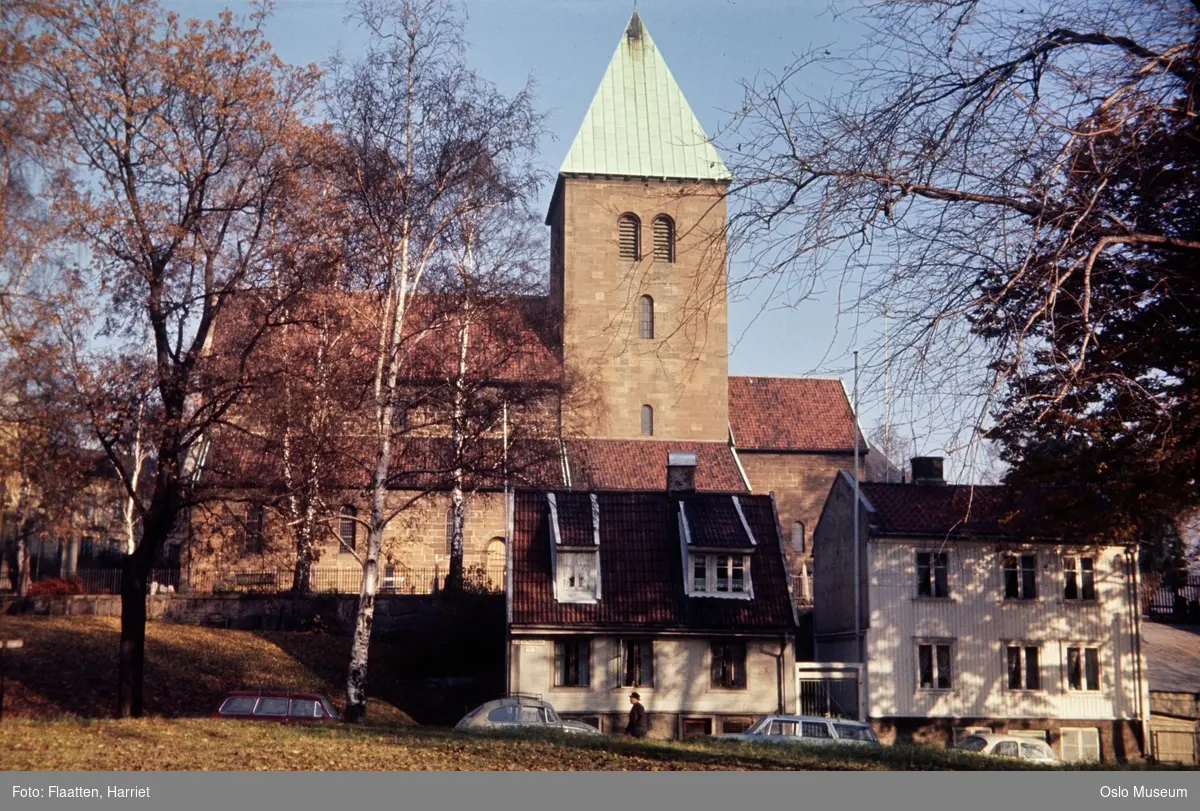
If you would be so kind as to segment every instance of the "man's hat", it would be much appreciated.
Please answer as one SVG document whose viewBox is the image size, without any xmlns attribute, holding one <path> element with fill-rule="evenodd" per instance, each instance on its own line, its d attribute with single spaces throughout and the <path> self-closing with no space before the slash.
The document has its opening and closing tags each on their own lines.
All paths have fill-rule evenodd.
<svg viewBox="0 0 1200 811">
<path fill-rule="evenodd" d="M 631 698 L 640 700 L 640 696 L 636 691 L 631 693 Z"/>
</svg>

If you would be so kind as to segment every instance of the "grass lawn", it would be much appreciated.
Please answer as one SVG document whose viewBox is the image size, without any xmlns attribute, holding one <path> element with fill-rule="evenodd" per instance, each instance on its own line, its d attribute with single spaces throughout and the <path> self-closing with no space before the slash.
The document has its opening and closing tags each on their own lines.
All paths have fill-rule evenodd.
<svg viewBox="0 0 1200 811">
<path fill-rule="evenodd" d="M 36 618 L 0 616 L 0 638 L 25 638 L 25 648 L 8 656 L 5 716 L 0 726 L 0 770 L 652 770 L 811 769 L 815 770 L 1018 769 L 1022 764 L 928 747 L 838 747 L 760 746 L 712 740 L 685 743 L 642 741 L 621 738 L 544 735 L 467 735 L 436 727 L 418 726 L 398 708 L 405 685 L 387 676 L 390 662 L 401 662 L 403 652 L 382 644 L 373 648 L 374 675 L 367 725 L 354 726 L 338 723 L 305 726 L 208 718 L 228 688 L 260 684 L 323 692 L 338 704 L 350 640 L 323 634 L 241 632 L 156 623 L 148 625 L 146 719 L 112 720 L 118 629 L 115 619 L 89 617 Z"/>
</svg>

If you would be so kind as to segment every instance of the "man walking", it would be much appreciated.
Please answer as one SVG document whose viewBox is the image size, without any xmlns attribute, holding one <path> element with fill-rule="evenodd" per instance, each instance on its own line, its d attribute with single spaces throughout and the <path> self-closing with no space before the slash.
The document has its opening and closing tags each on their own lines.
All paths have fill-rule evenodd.
<svg viewBox="0 0 1200 811">
<path fill-rule="evenodd" d="M 630 694 L 631 709 L 629 715 L 629 721 L 625 731 L 627 735 L 630 735 L 636 738 L 643 738 L 647 736 L 648 732 L 648 724 L 646 711 L 640 700 L 640 696 L 636 691 Z"/>
</svg>

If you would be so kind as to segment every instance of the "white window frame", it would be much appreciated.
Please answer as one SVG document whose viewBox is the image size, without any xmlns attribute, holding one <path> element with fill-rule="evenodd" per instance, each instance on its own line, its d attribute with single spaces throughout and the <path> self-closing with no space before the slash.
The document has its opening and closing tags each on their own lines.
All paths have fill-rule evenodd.
<svg viewBox="0 0 1200 811">
<path fill-rule="evenodd" d="M 1038 554 L 1034 551 L 1022 550 L 1002 553 L 1000 559 L 1001 585 L 1001 600 L 1012 603 L 1026 603 L 1035 602 L 1040 599 L 1041 591 L 1038 574 L 1039 570 Z M 1017 597 L 1011 597 L 1007 596 L 1007 571 L 1006 562 L 1011 558 L 1016 561 L 1017 585 Z M 1033 574 L 1032 596 L 1025 596 L 1025 580 L 1023 576 L 1022 560 L 1029 557 L 1033 558 L 1032 570 Z"/>
<path fill-rule="evenodd" d="M 629 688 L 643 690 L 653 690 L 657 679 L 656 647 L 652 638 L 636 637 L 623 637 L 618 640 L 618 650 L 617 665 L 619 669 L 617 674 L 616 683 L 621 688 Z M 635 685 L 626 683 L 628 648 L 629 644 L 645 645 L 649 646 L 649 656 L 650 680 L 648 684 Z"/>
<path fill-rule="evenodd" d="M 914 554 L 914 565 L 916 574 L 914 595 L 917 600 L 950 600 L 952 592 L 950 584 L 951 556 L 948 549 L 917 549 Z M 929 555 L 930 559 L 929 569 L 930 583 L 930 591 L 928 595 L 921 594 L 921 572 L 920 555 Z M 945 595 L 936 595 L 937 587 L 937 581 L 936 572 L 939 567 L 936 564 L 936 559 L 939 555 L 945 557 Z"/>
<path fill-rule="evenodd" d="M 1017 693 L 1043 692 L 1045 688 L 1045 681 L 1043 672 L 1045 661 L 1042 644 L 1036 642 L 1016 640 L 1009 640 L 1002 643 L 1002 661 L 1005 673 L 1004 682 L 1006 692 Z M 1022 686 L 1013 688 L 1009 682 L 1009 670 L 1008 654 L 1011 647 L 1019 650 Z M 1028 687 L 1027 648 L 1033 648 L 1037 650 L 1038 661 L 1037 663 L 1038 687 Z"/>
<path fill-rule="evenodd" d="M 1062 643 L 1062 651 L 1061 655 L 1063 683 L 1064 691 L 1073 695 L 1098 695 L 1104 692 L 1105 681 L 1104 677 L 1105 663 L 1104 648 L 1100 643 L 1089 641 L 1071 641 Z M 1077 648 L 1081 650 L 1081 688 L 1072 688 L 1070 681 L 1070 650 Z M 1087 677 L 1087 667 L 1086 652 L 1089 648 L 1096 650 L 1097 669 L 1096 667 L 1097 682 L 1095 688 L 1086 687 Z"/>
<path fill-rule="evenodd" d="M 556 572 L 556 600 L 561 603 L 593 603 L 597 601 L 597 594 L 599 559 L 599 550 L 575 549 L 561 549 L 557 551 Z M 577 582 L 584 579 L 581 575 L 590 576 L 590 581 L 585 585 L 571 585 L 569 581 L 573 575 Z M 590 566 L 579 569 L 577 564 L 590 558 Z"/>
<path fill-rule="evenodd" d="M 691 551 L 688 556 L 688 596 L 733 599 L 753 599 L 753 588 L 751 576 L 751 555 L 738 552 L 707 552 Z M 738 591 L 733 590 L 733 567 L 734 559 L 742 560 L 743 582 L 742 590 Z M 703 559 L 705 563 L 705 585 L 700 590 L 696 588 L 695 568 L 697 559 Z M 729 590 L 719 591 L 719 572 L 718 561 L 721 557 L 727 559 L 726 573 Z"/>
<path fill-rule="evenodd" d="M 1075 604 L 1093 604 L 1098 602 L 1098 594 L 1097 581 L 1099 557 L 1092 554 L 1064 554 L 1061 559 L 1062 583 L 1062 598 L 1064 602 Z M 1083 575 L 1084 571 L 1082 561 L 1086 559 L 1092 561 L 1092 597 L 1088 598 L 1084 597 Z M 1066 591 L 1067 577 L 1073 574 L 1075 577 L 1077 597 L 1066 597 Z M 1067 566 L 1070 560 L 1071 565 Z"/>
<path fill-rule="evenodd" d="M 1059 731 L 1060 735 L 1060 757 L 1063 762 L 1100 762 L 1102 758 L 1100 742 L 1099 729 L 1095 727 L 1061 727 Z M 1069 738 L 1074 738 L 1072 745 L 1078 756 L 1074 758 L 1067 758 L 1067 746 Z M 1089 750 L 1094 741 L 1095 760 L 1086 756 L 1085 745 Z M 1085 736 L 1088 740 L 1085 743 Z"/>
<path fill-rule="evenodd" d="M 955 662 L 956 644 L 955 639 L 941 638 L 916 638 L 913 643 L 914 665 L 914 683 L 918 692 L 931 693 L 946 693 L 954 691 L 956 685 L 957 667 Z M 933 686 L 922 686 L 921 680 L 920 647 L 931 646 L 933 671 L 932 676 Z M 937 686 L 939 679 L 937 648 L 944 646 L 949 648 L 948 654 L 950 670 L 949 686 L 945 687 Z"/>
</svg>

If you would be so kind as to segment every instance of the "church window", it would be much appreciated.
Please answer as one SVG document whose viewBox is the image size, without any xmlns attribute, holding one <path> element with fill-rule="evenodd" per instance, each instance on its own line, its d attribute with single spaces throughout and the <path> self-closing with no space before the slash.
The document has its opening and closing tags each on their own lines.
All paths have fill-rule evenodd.
<svg viewBox="0 0 1200 811">
<path fill-rule="evenodd" d="M 652 297 L 643 295 L 640 299 L 639 306 L 639 322 L 638 333 L 640 338 L 646 339 L 650 339 L 654 338 L 654 303 Z"/>
<path fill-rule="evenodd" d="M 655 261 L 674 263 L 675 245 L 675 228 L 672 219 L 665 215 L 658 215 L 653 222 L 653 249 Z"/>
<path fill-rule="evenodd" d="M 634 214 L 625 214 L 620 217 L 619 224 L 619 255 L 622 260 L 637 261 L 640 257 L 640 221 Z"/>
<path fill-rule="evenodd" d="M 653 423 L 654 419 L 653 410 L 650 405 L 643 405 L 641 411 L 641 435 L 653 436 Z"/>
</svg>

